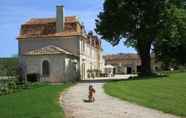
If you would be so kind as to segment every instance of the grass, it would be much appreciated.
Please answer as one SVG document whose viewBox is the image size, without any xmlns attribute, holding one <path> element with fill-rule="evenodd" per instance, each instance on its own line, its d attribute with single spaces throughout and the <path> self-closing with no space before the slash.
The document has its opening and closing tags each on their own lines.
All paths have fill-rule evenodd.
<svg viewBox="0 0 186 118">
<path fill-rule="evenodd" d="M 62 91 L 69 86 L 71 85 L 69 84 L 65 84 L 63 85 L 44 85 L 40 87 L 34 87 L 30 89 L 21 91 L 14 94 L 12 94 L 4 96 L 0 96 L 0 117 L 3 118 L 63 118 L 63 114 L 64 116 L 62 109 L 59 104 L 58 99 L 60 92 Z"/>
<path fill-rule="evenodd" d="M 156 109 L 160 110 L 167 113 L 170 113 L 181 116 L 186 116 L 186 73 L 173 73 L 166 77 L 160 78 L 153 78 L 138 80 L 119 81 L 115 82 L 109 82 L 104 85 L 105 92 L 110 95 L 116 97 L 120 98 L 120 99 L 129 101 L 137 104 Z"/>
</svg>

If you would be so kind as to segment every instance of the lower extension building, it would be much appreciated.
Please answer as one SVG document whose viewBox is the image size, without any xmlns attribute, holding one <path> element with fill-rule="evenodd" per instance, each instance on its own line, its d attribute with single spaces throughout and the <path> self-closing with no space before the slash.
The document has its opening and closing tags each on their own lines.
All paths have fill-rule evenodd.
<svg viewBox="0 0 186 118">
<path fill-rule="evenodd" d="M 118 53 L 120 54 L 116 54 L 106 55 L 104 57 L 106 66 L 107 65 L 112 65 L 114 69 L 115 70 L 113 70 L 115 74 L 129 74 L 136 73 L 140 72 L 141 66 L 141 62 L 140 58 L 137 54 L 133 53 Z M 157 71 L 161 69 L 161 65 L 158 61 L 157 63 L 153 57 L 151 60 L 151 65 L 152 71 L 156 72 Z"/>
<path fill-rule="evenodd" d="M 101 70 L 103 65 L 101 41 L 96 35 L 95 37 L 92 33 L 86 34 L 85 27 L 76 16 L 64 16 L 64 6 L 56 6 L 56 17 L 50 18 L 33 18 L 21 25 L 20 35 L 17 37 L 19 49 L 19 61 L 24 77 L 28 77 L 28 75 L 35 74 L 39 75 L 39 81 L 58 82 L 67 81 L 77 79 L 87 79 L 87 69 L 94 69 Z"/>
</svg>

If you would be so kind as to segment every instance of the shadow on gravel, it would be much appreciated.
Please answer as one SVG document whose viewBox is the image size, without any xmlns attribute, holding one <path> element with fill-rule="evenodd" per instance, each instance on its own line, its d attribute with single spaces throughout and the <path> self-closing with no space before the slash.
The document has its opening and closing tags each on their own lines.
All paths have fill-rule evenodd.
<svg viewBox="0 0 186 118">
<path fill-rule="evenodd" d="M 92 103 L 94 102 L 86 99 L 83 99 L 83 102 L 88 103 Z"/>
</svg>

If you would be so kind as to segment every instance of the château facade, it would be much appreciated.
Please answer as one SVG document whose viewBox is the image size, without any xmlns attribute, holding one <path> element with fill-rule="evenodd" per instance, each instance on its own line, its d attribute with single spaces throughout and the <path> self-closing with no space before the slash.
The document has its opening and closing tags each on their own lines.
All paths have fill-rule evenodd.
<svg viewBox="0 0 186 118">
<path fill-rule="evenodd" d="M 56 6 L 56 18 L 33 18 L 21 25 L 21 30 L 19 36 L 17 37 L 19 49 L 19 59 L 20 65 L 23 70 L 23 74 L 25 77 L 30 74 L 39 74 L 39 81 L 58 82 L 67 81 L 77 79 L 87 79 L 87 70 L 92 69 L 103 70 L 103 60 L 102 55 L 101 40 L 96 36 L 91 33 L 86 33 L 84 25 L 79 21 L 78 17 L 74 16 L 64 16 L 64 6 Z"/>
</svg>

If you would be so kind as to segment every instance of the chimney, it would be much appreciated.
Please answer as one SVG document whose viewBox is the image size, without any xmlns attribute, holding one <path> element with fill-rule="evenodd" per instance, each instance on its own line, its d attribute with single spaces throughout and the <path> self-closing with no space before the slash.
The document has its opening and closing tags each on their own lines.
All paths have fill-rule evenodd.
<svg viewBox="0 0 186 118">
<path fill-rule="evenodd" d="M 63 32 L 64 30 L 64 6 L 62 5 L 58 6 L 56 6 L 56 32 L 58 33 L 59 32 Z"/>
</svg>

